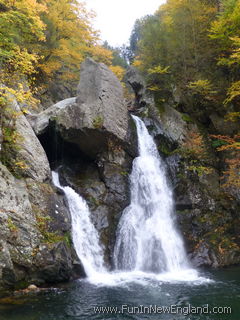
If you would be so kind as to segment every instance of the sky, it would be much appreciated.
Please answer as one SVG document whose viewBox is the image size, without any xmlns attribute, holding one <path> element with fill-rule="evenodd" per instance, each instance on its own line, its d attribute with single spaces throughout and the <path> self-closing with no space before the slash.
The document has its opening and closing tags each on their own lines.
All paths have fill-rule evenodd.
<svg viewBox="0 0 240 320">
<path fill-rule="evenodd" d="M 165 2 L 164 0 L 85 0 L 88 9 L 92 9 L 96 12 L 97 16 L 94 23 L 94 27 L 101 32 L 101 37 L 102 41 L 107 40 L 110 45 L 115 46 L 119 46 L 128 42 L 135 20 L 144 16 L 148 14 L 153 14 L 159 7 L 159 6 Z"/>
</svg>

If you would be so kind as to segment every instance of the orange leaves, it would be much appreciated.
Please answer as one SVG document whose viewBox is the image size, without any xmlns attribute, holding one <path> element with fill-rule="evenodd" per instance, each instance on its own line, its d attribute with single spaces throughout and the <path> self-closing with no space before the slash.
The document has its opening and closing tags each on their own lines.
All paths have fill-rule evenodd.
<svg viewBox="0 0 240 320">
<path fill-rule="evenodd" d="M 221 146 L 217 148 L 217 151 L 221 151 L 228 150 L 235 151 L 240 150 L 240 135 L 236 135 L 233 137 L 221 135 L 211 135 L 211 137 L 219 140 L 224 142 L 225 143 Z"/>
<path fill-rule="evenodd" d="M 193 131 L 189 134 L 188 138 L 184 144 L 183 147 L 184 152 L 193 157 L 197 159 L 201 160 L 205 159 L 206 155 L 206 150 L 204 142 L 202 135 L 197 132 Z"/>
<path fill-rule="evenodd" d="M 234 137 L 219 135 L 211 135 L 211 137 L 217 139 L 223 143 L 223 144 L 216 149 L 220 152 L 224 151 L 227 152 L 225 162 L 227 166 L 227 170 L 223 172 L 223 178 L 225 179 L 225 183 L 223 185 L 224 188 L 229 188 L 233 187 L 236 188 L 240 188 L 240 135 L 235 135 Z"/>
</svg>

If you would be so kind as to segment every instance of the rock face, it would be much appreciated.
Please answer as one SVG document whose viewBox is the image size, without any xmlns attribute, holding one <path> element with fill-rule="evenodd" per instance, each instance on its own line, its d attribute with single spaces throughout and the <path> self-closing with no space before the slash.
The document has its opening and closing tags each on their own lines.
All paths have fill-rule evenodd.
<svg viewBox="0 0 240 320">
<path fill-rule="evenodd" d="M 9 104 L 8 108 L 12 110 L 17 116 L 15 121 L 11 120 L 8 120 L 8 126 L 12 128 L 16 133 L 16 141 L 12 142 L 11 150 L 6 150 L 5 154 L 9 161 L 16 170 L 18 166 L 14 164 L 13 160 L 18 164 L 21 170 L 21 175 L 32 178 L 40 182 L 43 182 L 49 179 L 50 175 L 50 169 L 47 157 L 42 147 L 31 126 L 24 115 L 21 111 L 20 107 L 16 101 L 11 97 L 9 97 L 11 102 Z M 4 150 L 1 151 L 4 153 Z"/>
<path fill-rule="evenodd" d="M 66 281 L 77 273 L 77 269 L 80 265 L 75 253 L 70 244 L 71 219 L 63 196 L 57 192 L 48 183 L 41 183 L 31 179 L 17 179 L 9 172 L 5 166 L 0 165 L 0 191 L 1 195 L 0 206 L 0 236 L 1 240 L 0 255 L 0 289 L 3 288 L 19 286 L 32 282 L 39 284 L 46 282 Z M 55 216 L 58 211 L 58 217 Z"/>
<path fill-rule="evenodd" d="M 192 165 L 186 161 L 182 161 L 178 163 L 176 183 L 175 184 L 176 206 L 180 226 L 185 237 L 188 251 L 192 260 L 194 265 L 198 266 L 205 265 L 216 267 L 240 263 L 240 252 L 238 244 L 239 228 L 239 220 L 237 203 L 229 199 L 222 191 L 220 185 L 220 178 L 217 170 L 213 168 L 210 172 L 204 172 L 198 173 L 192 169 Z"/>
<path fill-rule="evenodd" d="M 217 165 L 218 160 L 210 148 L 203 151 L 207 155 L 203 162 L 197 160 L 189 154 L 184 154 L 182 151 L 192 132 L 199 133 L 197 125 L 185 115 L 173 108 L 174 103 L 164 103 L 160 111 L 156 108 L 153 97 L 146 89 L 144 81 L 132 67 L 127 74 L 127 81 L 134 91 L 136 96 L 133 111 L 142 117 L 154 137 L 161 155 L 164 157 L 169 169 L 169 179 L 174 190 L 178 225 L 182 232 L 191 261 L 196 266 L 201 266 L 203 265 L 215 267 L 224 266 L 240 263 L 240 241 L 239 236 L 240 232 L 239 227 L 240 218 L 239 213 L 239 204 L 224 193 L 221 188 L 221 181 Z"/>
<path fill-rule="evenodd" d="M 0 162 L 0 289 L 23 287 L 30 283 L 42 284 L 48 282 L 66 281 L 75 276 L 85 275 L 71 243 L 71 218 L 63 194 L 52 186 L 50 179 L 50 166 L 44 150 L 26 118 L 15 101 L 11 100 L 9 107 L 18 114 L 15 123 L 8 120 L 2 122 L 7 125 L 18 139 L 8 141 L 4 136 L 1 152 L 1 157 L 4 161 L 5 165 Z"/>
</svg>

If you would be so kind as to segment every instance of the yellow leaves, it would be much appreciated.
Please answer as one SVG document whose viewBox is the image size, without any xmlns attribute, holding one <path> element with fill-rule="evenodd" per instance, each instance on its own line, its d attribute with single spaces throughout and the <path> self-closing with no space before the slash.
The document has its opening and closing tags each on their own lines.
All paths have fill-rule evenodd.
<svg viewBox="0 0 240 320">
<path fill-rule="evenodd" d="M 218 150 L 216 151 L 233 150 L 231 151 L 240 150 L 240 135 L 236 135 L 233 137 L 221 135 L 211 135 L 211 137 L 219 140 L 225 143 L 216 149 Z"/>
<path fill-rule="evenodd" d="M 232 84 L 228 90 L 227 93 L 227 97 L 225 101 L 224 100 L 224 104 L 227 104 L 237 98 L 240 97 L 240 81 L 237 81 L 233 83 Z"/>
<path fill-rule="evenodd" d="M 112 53 L 111 51 L 99 45 L 94 45 L 91 49 L 91 51 L 90 52 L 94 60 L 98 62 L 101 62 L 109 66 L 111 65 L 112 59 L 113 58 Z"/>
<path fill-rule="evenodd" d="M 43 32 L 41 32 L 45 29 L 45 25 L 40 16 L 42 13 L 47 11 L 47 10 L 46 6 L 40 3 L 35 0 L 26 0 L 22 1 L 23 0 L 19 1 L 23 6 L 22 9 L 28 11 L 28 15 L 34 21 L 32 25 L 31 24 L 31 29 L 32 33 L 36 33 L 37 36 L 39 41 L 43 41 L 45 40 L 45 36 Z"/>
<path fill-rule="evenodd" d="M 156 91 L 154 92 L 159 91 L 160 91 L 160 87 L 156 85 L 150 85 L 152 86 L 148 86 L 148 90 L 152 91 Z"/>
<path fill-rule="evenodd" d="M 12 87 L 4 86 L 0 87 L 0 96 L 2 99 L 2 106 L 7 107 L 7 105 L 15 100 L 20 103 L 25 103 L 29 105 L 34 108 L 38 103 L 39 101 L 33 97 L 32 92 L 28 89 L 30 88 L 26 88 L 20 83 L 19 82 L 16 88 L 17 89 L 10 88 Z M 21 113 L 22 112 L 17 112 L 14 110 L 6 110 L 11 116 L 11 117 L 16 119 Z M 0 105 L 1 107 L 1 103 L 0 101 Z"/>
<path fill-rule="evenodd" d="M 158 66 L 151 68 L 148 69 L 148 73 L 151 74 L 155 74 L 160 75 L 169 73 L 169 68 L 170 68 L 169 66 L 165 67 L 163 67 L 159 65 Z"/>
<path fill-rule="evenodd" d="M 28 167 L 24 161 L 15 161 L 14 164 L 15 169 L 19 169 L 24 170 L 28 169 Z"/>
<path fill-rule="evenodd" d="M 228 48 L 231 50 L 231 54 L 229 55 L 224 54 L 224 55 L 219 57 L 218 61 L 218 65 L 225 65 L 230 67 L 233 65 L 240 64 L 240 38 L 238 37 L 229 37 L 229 40 L 231 40 L 231 48 Z"/>
<path fill-rule="evenodd" d="M 198 165 L 192 165 L 188 166 L 188 170 L 192 171 L 197 173 L 200 177 L 204 175 L 208 175 L 212 173 L 213 172 L 213 168 L 207 167 L 208 166 L 203 166 L 196 164 Z"/>
<path fill-rule="evenodd" d="M 122 81 L 125 74 L 125 69 L 120 66 L 110 66 L 110 70 L 115 74 L 120 81 Z"/>
<path fill-rule="evenodd" d="M 169 15 L 167 15 L 165 14 L 162 19 L 163 19 L 163 21 L 164 25 L 168 27 L 168 28 L 172 28 L 174 26 L 174 22 L 173 17 L 172 17 Z"/>
<path fill-rule="evenodd" d="M 223 173 L 227 178 L 226 182 L 224 183 L 222 187 L 228 188 L 229 187 L 234 187 L 239 189 L 240 187 L 240 157 L 239 157 L 236 159 L 227 160 L 228 168 L 229 169 L 223 172 Z"/>
<path fill-rule="evenodd" d="M 45 12 L 46 12 L 47 9 L 45 5 L 38 2 L 39 1 L 33 0 L 16 0 L 13 7 L 12 8 L 18 12 L 22 13 L 29 25 L 29 29 L 28 32 L 34 34 L 36 38 L 40 41 L 44 41 L 45 40 L 45 36 L 43 32 L 45 28 L 45 25 L 41 18 L 41 14 Z"/>
<path fill-rule="evenodd" d="M 93 17 L 93 13 L 88 11 L 85 4 L 75 0 L 71 1 L 65 0 L 50 0 L 46 2 L 47 6 L 47 12 L 44 12 L 43 19 L 47 27 L 47 36 L 46 41 L 40 48 L 41 53 L 44 57 L 41 61 L 38 66 L 47 79 L 55 77 L 64 80 L 78 80 L 80 65 L 87 55 L 93 57 L 96 61 L 111 65 L 112 57 L 112 53 L 98 44 L 98 33 L 92 28 L 91 21 Z"/>
<path fill-rule="evenodd" d="M 11 67 L 16 71 L 21 73 L 22 74 L 26 75 L 30 75 L 36 72 L 35 69 L 35 67 L 38 61 L 38 57 L 36 54 L 30 53 L 25 49 L 22 49 L 21 51 L 20 47 L 16 47 L 13 52 L 11 57 L 8 62 Z"/>
<path fill-rule="evenodd" d="M 54 72 L 58 71 L 61 67 L 62 65 L 60 61 L 56 60 L 52 60 L 48 61 L 42 64 L 39 64 L 38 68 L 39 67 L 50 79 L 54 74 Z"/>
<path fill-rule="evenodd" d="M 231 122 L 239 121 L 240 119 L 240 112 L 232 112 L 228 113 L 225 117 L 225 121 L 233 121 Z"/>
<path fill-rule="evenodd" d="M 13 145 L 17 143 L 20 139 L 20 136 L 19 135 L 13 128 L 9 127 L 4 127 L 3 130 L 3 142 L 6 143 Z"/>
<path fill-rule="evenodd" d="M 207 156 L 207 154 L 205 144 L 203 138 L 203 137 L 200 133 L 193 131 L 191 132 L 190 132 L 188 137 L 186 141 L 182 147 L 182 150 L 185 155 L 200 160 L 205 160 Z"/>
<path fill-rule="evenodd" d="M 205 79 L 200 79 L 202 80 L 193 81 L 195 82 L 190 82 L 187 86 L 191 91 L 194 94 L 200 94 L 206 96 L 210 94 L 214 94 L 216 92 L 212 90 L 212 85 L 209 80 Z"/>
<path fill-rule="evenodd" d="M 143 65 L 143 61 L 139 58 L 141 57 L 136 57 L 133 63 L 133 66 L 137 68 L 141 68 Z"/>
</svg>

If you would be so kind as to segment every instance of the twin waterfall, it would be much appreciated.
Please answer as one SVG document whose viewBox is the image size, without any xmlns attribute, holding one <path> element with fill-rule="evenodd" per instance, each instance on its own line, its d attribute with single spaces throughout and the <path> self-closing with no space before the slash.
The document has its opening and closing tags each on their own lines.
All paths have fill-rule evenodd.
<svg viewBox="0 0 240 320">
<path fill-rule="evenodd" d="M 174 208 L 172 192 L 168 185 L 165 171 L 165 166 L 158 153 L 157 148 L 152 138 L 148 132 L 143 122 L 137 117 L 133 116 L 137 128 L 139 156 L 134 160 L 132 172 L 130 177 L 131 187 L 131 203 L 124 211 L 120 220 L 117 232 L 117 236 L 114 253 L 114 259 L 115 269 L 127 272 L 142 272 L 148 274 L 174 273 L 183 271 L 189 269 L 187 256 L 184 249 L 183 242 L 174 225 Z M 63 190 L 67 198 L 72 217 L 72 233 L 74 246 L 88 277 L 101 273 L 106 275 L 103 259 L 103 251 L 100 246 L 98 234 L 90 219 L 90 213 L 86 203 L 72 188 L 60 186 L 59 179 L 57 172 L 53 172 L 53 181 L 55 185 Z"/>
</svg>

